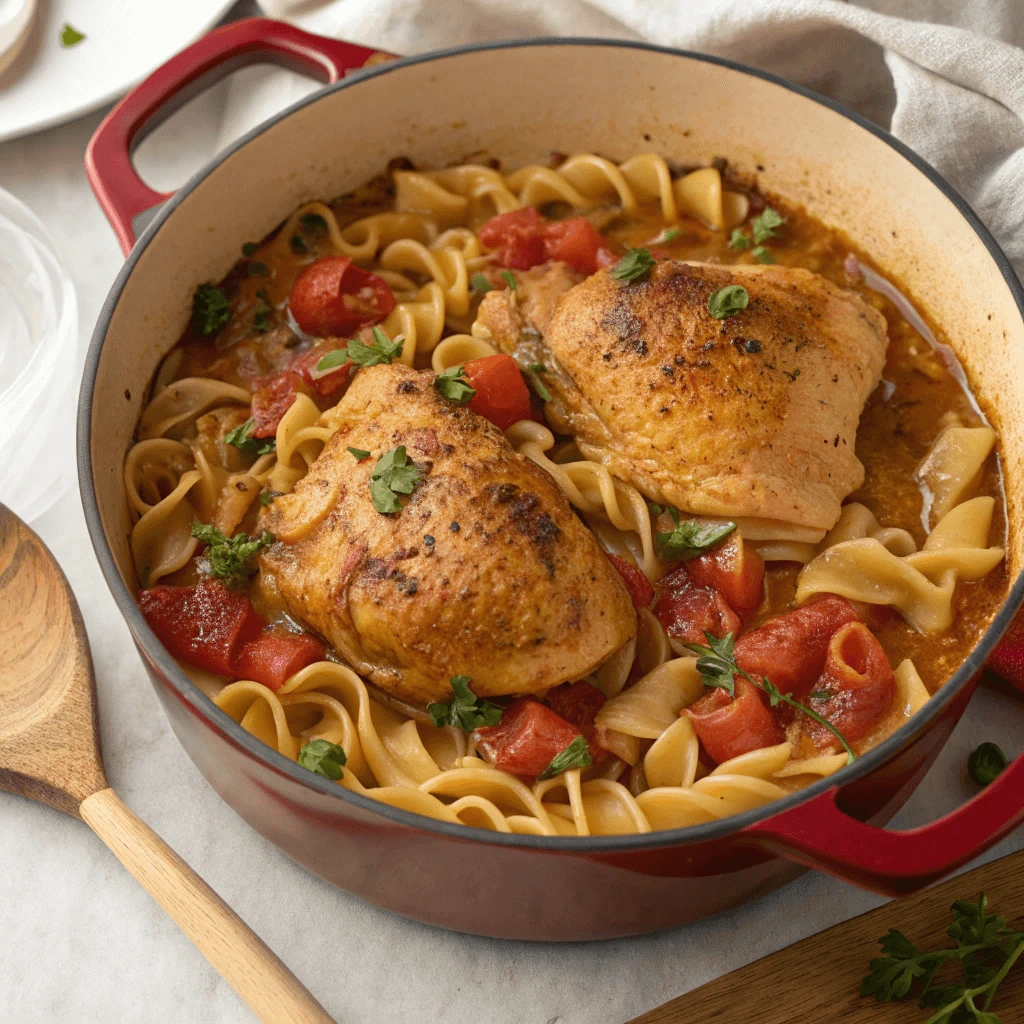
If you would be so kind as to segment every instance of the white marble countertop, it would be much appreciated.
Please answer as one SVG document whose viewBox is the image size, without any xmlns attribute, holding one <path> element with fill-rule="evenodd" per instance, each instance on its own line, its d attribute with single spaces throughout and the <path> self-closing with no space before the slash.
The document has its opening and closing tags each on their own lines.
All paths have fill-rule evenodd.
<svg viewBox="0 0 1024 1024">
<path fill-rule="evenodd" d="M 86 532 L 77 491 L 73 489 L 34 525 L 60 561 L 80 601 L 95 658 L 105 760 L 110 781 L 122 798 L 175 848 L 273 948 L 340 1022 L 508 1022 L 616 1024 L 736 967 L 880 903 L 878 898 L 812 872 L 760 901 L 696 925 L 652 936 L 593 944 L 551 945 L 505 942 L 447 933 L 376 909 L 305 872 L 242 822 L 212 791 L 174 739 L 99 571 Z M 16 1024 L 61 1020 L 115 1024 L 141 1019 L 226 1024 L 255 1018 L 84 824 L 26 800 L 0 793 L 0 1021 Z M 0 147 L 0 185 L 28 204 L 51 230 L 78 290 L 83 337 L 88 335 L 123 258 L 87 184 L 82 163 L 85 146 L 101 114 Z M 983 685 L 936 765 L 896 822 L 901 827 L 922 824 L 955 806 L 975 792 L 964 770 L 969 751 L 982 740 L 995 740 L 1012 756 L 1020 752 L 1024 704 L 996 687 Z M 216 92 L 145 145 L 143 164 L 159 170 L 159 186 L 173 185 L 202 163 L 195 155 L 215 135 Z M 1024 832 L 1017 832 L 988 853 L 989 858 L 1024 847 Z M 74 438 L 57 457 L 72 457 Z M 192 145 L 177 145 L 186 129 Z"/>
</svg>

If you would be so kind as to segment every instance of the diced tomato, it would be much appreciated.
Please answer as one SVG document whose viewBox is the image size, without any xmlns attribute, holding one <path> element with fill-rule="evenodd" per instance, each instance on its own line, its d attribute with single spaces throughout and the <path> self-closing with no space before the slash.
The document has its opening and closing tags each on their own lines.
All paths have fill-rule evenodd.
<svg viewBox="0 0 1024 1024">
<path fill-rule="evenodd" d="M 495 767 L 519 776 L 535 777 L 543 773 L 553 759 L 581 735 L 580 731 L 547 706 L 529 698 L 520 698 L 506 707 L 501 720 L 497 725 L 479 729 L 474 733 L 478 750 Z"/>
<path fill-rule="evenodd" d="M 481 244 L 495 252 L 495 264 L 507 268 L 525 270 L 544 262 L 546 258 L 543 233 L 547 222 L 533 206 L 527 206 L 494 217 L 483 224 L 478 233 Z"/>
<path fill-rule="evenodd" d="M 735 698 L 720 688 L 712 689 L 683 712 L 690 720 L 698 737 L 710 757 L 718 764 L 753 750 L 775 745 L 783 741 L 783 734 L 757 688 L 741 677 L 735 677 Z"/>
<path fill-rule="evenodd" d="M 309 634 L 299 634 L 277 629 L 272 629 L 263 632 L 240 647 L 233 663 L 232 674 L 238 678 L 256 681 L 275 691 L 279 689 L 292 675 L 311 664 L 324 659 L 326 647 L 320 640 Z"/>
<path fill-rule="evenodd" d="M 288 371 L 297 374 L 322 397 L 331 397 L 348 385 L 351 380 L 350 370 L 354 364 L 348 360 L 331 372 L 314 379 L 313 371 L 320 360 L 328 353 L 345 347 L 347 340 L 337 339 L 322 342 L 299 354 L 288 366 Z"/>
<path fill-rule="evenodd" d="M 733 609 L 741 613 L 755 610 L 761 603 L 764 588 L 765 566 L 763 561 L 754 549 L 733 532 L 726 540 L 709 551 L 686 562 L 686 569 L 692 581 L 717 590 L 723 595 Z"/>
<path fill-rule="evenodd" d="M 289 308 L 298 326 L 306 333 L 318 337 L 347 337 L 364 327 L 380 323 L 394 309 L 396 302 L 390 288 L 382 278 L 359 267 L 348 257 L 333 256 L 316 260 L 299 274 L 289 295 Z"/>
<path fill-rule="evenodd" d="M 824 669 L 830 640 L 839 627 L 858 620 L 854 607 L 844 598 L 830 594 L 783 615 L 770 619 L 757 628 L 743 635 L 734 646 L 737 665 L 752 676 L 767 677 L 784 693 L 791 693 L 801 698 L 809 691 Z"/>
<path fill-rule="evenodd" d="M 689 579 L 686 569 L 681 567 L 663 581 L 653 611 L 670 637 L 688 643 L 706 644 L 705 632 L 717 637 L 723 637 L 728 634 L 738 635 L 741 624 L 739 618 L 722 595 L 713 588 L 698 584 Z"/>
<path fill-rule="evenodd" d="M 622 557 L 612 554 L 608 554 L 608 558 L 621 577 L 623 582 L 635 608 L 648 608 L 654 596 L 654 589 L 642 570 Z"/>
<path fill-rule="evenodd" d="M 849 742 L 865 736 L 888 710 L 895 696 L 896 685 L 888 659 L 878 640 L 862 622 L 849 622 L 835 632 L 830 640 L 824 669 L 814 688 L 814 694 L 828 692 L 829 698 L 811 697 L 809 706 L 834 725 Z M 840 745 L 835 735 L 811 719 L 807 726 L 818 750 L 840 750 Z"/>
<path fill-rule="evenodd" d="M 603 261 L 610 255 L 612 264 L 618 259 L 608 247 L 607 241 L 585 218 L 579 217 L 549 223 L 544 230 L 544 252 L 547 260 L 557 260 L 584 274 L 591 274 L 609 263 Z"/>
<path fill-rule="evenodd" d="M 204 578 L 198 584 L 188 587 L 160 585 L 139 592 L 139 606 L 148 623 L 161 642 L 174 657 L 196 667 L 226 676 L 232 676 L 235 657 L 242 646 L 256 637 L 265 626 L 264 620 L 256 613 L 247 597 L 233 592 L 219 582 Z"/>
<path fill-rule="evenodd" d="M 590 752 L 596 764 L 607 757 L 607 752 L 598 741 L 599 737 L 594 721 L 606 699 L 603 693 L 590 683 L 581 680 L 576 682 L 563 684 L 549 691 L 543 701 L 562 718 L 581 732 L 587 741 Z"/>
<path fill-rule="evenodd" d="M 250 436 L 257 438 L 265 438 L 274 436 L 280 421 L 293 403 L 297 394 L 301 393 L 311 395 L 311 389 L 298 373 L 287 370 L 276 375 L 257 379 L 254 383 L 254 388 L 251 409 L 254 425 Z"/>
<path fill-rule="evenodd" d="M 1005 633 L 988 659 L 986 667 L 1024 693 L 1024 612 L 1018 612 Z"/>
<path fill-rule="evenodd" d="M 464 365 L 464 374 L 468 382 L 477 392 L 468 405 L 471 410 L 487 419 L 503 431 L 519 420 L 531 418 L 530 394 L 517 365 L 510 355 L 497 354 L 468 361 Z"/>
</svg>

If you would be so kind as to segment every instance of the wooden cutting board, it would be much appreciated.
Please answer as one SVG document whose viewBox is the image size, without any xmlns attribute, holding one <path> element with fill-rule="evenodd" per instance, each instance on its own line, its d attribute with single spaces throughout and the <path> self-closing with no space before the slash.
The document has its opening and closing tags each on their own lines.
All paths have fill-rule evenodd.
<svg viewBox="0 0 1024 1024">
<path fill-rule="evenodd" d="M 954 945 L 944 933 L 950 922 L 949 906 L 958 898 L 975 900 L 982 891 L 989 899 L 990 909 L 1003 914 L 1019 928 L 1024 920 L 1024 850 L 949 880 L 925 892 L 888 904 L 819 933 L 675 999 L 635 1019 L 630 1024 L 780 1024 L 922 1024 L 933 1011 L 920 1010 L 915 999 L 885 1004 L 859 995 L 861 980 L 867 973 L 870 960 L 880 954 L 877 942 L 891 927 L 901 931 L 920 948 L 930 949 Z M 1005 1024 L 1024 1022 L 1024 960 L 1015 965 L 1000 987 L 991 1008 Z"/>
</svg>

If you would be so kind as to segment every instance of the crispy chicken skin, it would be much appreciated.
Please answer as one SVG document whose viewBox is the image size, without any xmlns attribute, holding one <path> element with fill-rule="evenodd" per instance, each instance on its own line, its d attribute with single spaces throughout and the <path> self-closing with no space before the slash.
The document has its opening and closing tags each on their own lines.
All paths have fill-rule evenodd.
<svg viewBox="0 0 1024 1024">
<path fill-rule="evenodd" d="M 261 513 L 260 528 L 272 531 L 279 540 L 262 553 L 258 583 L 263 599 L 281 603 L 289 614 L 323 635 L 354 668 L 392 696 L 421 703 L 451 699 L 450 676 L 469 675 L 478 696 L 530 693 L 584 677 L 635 634 L 636 616 L 619 576 L 551 478 L 515 451 L 488 421 L 442 397 L 433 386 L 434 374 L 395 364 L 361 370 L 338 406 L 328 414 L 338 429 L 293 493 L 279 497 Z M 425 474 L 398 514 L 379 514 L 371 501 L 370 477 L 379 455 L 400 444 Z M 373 456 L 358 463 L 347 447 L 370 450 Z"/>
<path fill-rule="evenodd" d="M 826 531 L 838 519 L 841 501 L 862 483 L 865 470 L 853 452 L 859 416 L 883 369 L 887 342 L 885 319 L 862 299 L 812 272 L 780 266 L 732 266 L 660 261 L 646 281 L 624 285 L 602 270 L 563 295 L 544 332 L 543 348 L 549 352 L 545 382 L 555 397 L 546 410 L 555 427 L 575 435 L 586 451 L 652 499 L 695 514 L 770 519 Z M 481 307 L 480 321 L 501 349 L 520 352 L 529 343 L 532 358 L 544 357 L 529 336 L 511 329 L 489 293 Z M 711 293 L 730 284 L 742 285 L 750 295 L 748 308 L 722 321 L 711 317 L 706 306 Z"/>
</svg>

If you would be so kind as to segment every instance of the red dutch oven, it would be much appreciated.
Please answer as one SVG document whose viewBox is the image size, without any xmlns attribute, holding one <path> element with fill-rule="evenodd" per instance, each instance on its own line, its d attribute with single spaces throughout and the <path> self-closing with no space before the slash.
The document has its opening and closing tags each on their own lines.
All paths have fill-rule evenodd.
<svg viewBox="0 0 1024 1024">
<path fill-rule="evenodd" d="M 1006 258 L 964 201 L 931 167 L 882 130 L 830 101 L 763 72 L 700 54 L 608 40 L 549 39 L 489 44 L 385 63 L 370 49 L 314 36 L 273 20 L 253 19 L 216 30 L 164 65 L 118 105 L 99 128 L 86 154 L 90 180 L 128 256 L 96 325 L 81 391 L 78 430 L 79 472 L 85 512 L 95 551 L 178 738 L 211 785 L 246 821 L 305 867 L 380 906 L 445 928 L 515 939 L 575 940 L 614 937 L 677 925 L 754 898 L 811 866 L 881 893 L 904 894 L 929 884 L 984 851 L 1024 819 L 1024 757 L 958 811 L 909 833 L 882 829 L 925 775 L 968 703 L 982 665 L 1024 596 L 1024 578 L 1017 578 L 1024 549 L 1024 293 Z M 483 149 L 514 165 L 543 159 L 550 151 L 593 151 L 619 158 L 650 149 L 693 165 L 722 155 L 825 222 L 840 227 L 899 282 L 946 332 L 1001 436 L 1010 528 L 1007 544 L 1013 586 L 1007 601 L 970 656 L 915 719 L 847 769 L 766 807 L 706 825 L 627 837 L 555 838 L 502 834 L 442 823 L 374 802 L 309 772 L 263 745 L 212 704 L 160 645 L 137 608 L 121 467 L 154 371 L 186 324 L 195 285 L 224 276 L 245 241 L 263 237 L 303 201 L 339 194 L 379 172 L 394 155 L 439 167 Z M 176 107 L 233 68 L 272 61 L 322 79 L 328 85 L 245 135 L 171 197 L 148 189 L 131 166 L 131 148 Z M 458 887 L 437 883 L 457 874 Z"/>
</svg>

